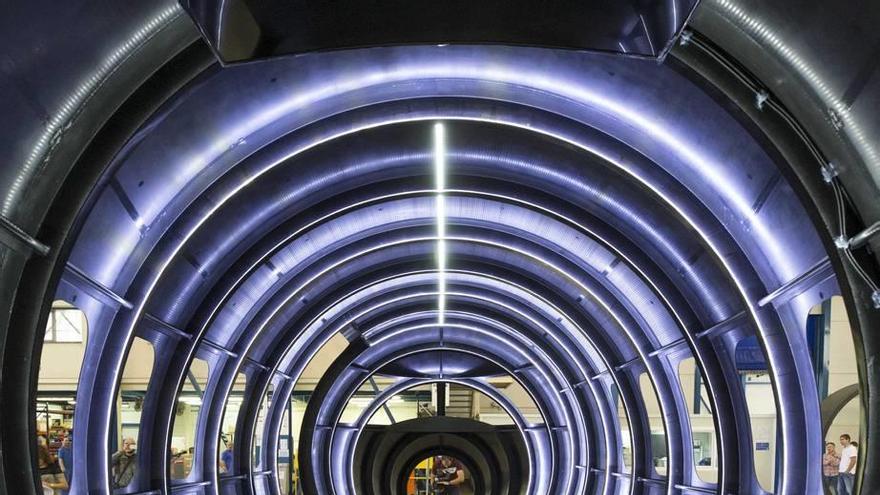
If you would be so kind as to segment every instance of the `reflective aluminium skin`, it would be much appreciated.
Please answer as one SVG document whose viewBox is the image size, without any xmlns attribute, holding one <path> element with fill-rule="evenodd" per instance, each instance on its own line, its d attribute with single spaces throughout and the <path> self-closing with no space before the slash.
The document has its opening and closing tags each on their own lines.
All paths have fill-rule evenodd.
<svg viewBox="0 0 880 495">
<path fill-rule="evenodd" d="M 788 1 L 713 0 L 700 3 L 675 47 L 660 60 L 519 46 L 414 44 L 301 54 L 221 67 L 182 7 L 172 2 L 14 2 L 0 19 L 2 112 L 0 187 L 0 360 L 0 494 L 36 494 L 33 406 L 45 317 L 52 299 L 64 299 L 83 309 L 89 320 L 88 342 L 76 401 L 73 494 L 110 493 L 107 448 L 120 375 L 133 337 L 150 340 L 157 356 L 141 416 L 137 475 L 123 494 L 278 494 L 277 451 L 281 424 L 296 381 L 324 343 L 341 333 L 350 343 L 320 381 L 306 411 L 298 455 L 306 494 L 357 494 L 356 453 L 369 415 L 351 424 L 339 423 L 345 404 L 369 377 L 394 370 L 400 380 L 367 408 L 374 413 L 395 391 L 439 381 L 466 385 L 491 396 L 512 416 L 528 455 L 523 494 L 763 494 L 755 475 L 748 411 L 733 356 L 738 341 L 757 335 L 768 363 L 779 419 L 780 465 L 774 493 L 797 495 L 821 491 L 822 421 L 804 328 L 809 308 L 837 293 L 846 299 L 856 341 L 863 423 L 859 479 L 862 494 L 880 492 L 880 474 L 864 467 L 880 463 L 880 372 L 877 367 L 880 315 L 871 300 L 878 259 L 864 246 L 838 249 L 835 238 L 849 239 L 880 220 L 880 125 L 873 110 L 880 98 L 873 26 L 880 22 L 878 7 L 845 2 L 800 9 Z M 696 474 L 688 412 L 677 371 L 680 361 L 694 357 L 716 415 L 719 482 L 705 483 Z M 171 480 L 168 466 L 175 407 L 191 360 L 208 360 L 210 371 L 198 420 L 192 472 L 183 480 Z M 246 373 L 247 385 L 236 428 L 234 474 L 217 473 L 218 436 L 228 396 L 238 373 Z M 652 465 L 651 430 L 639 383 L 647 375 L 660 406 L 667 443 L 667 476 L 659 476 Z M 533 425 L 487 382 L 486 370 L 512 376 L 534 401 L 544 422 Z M 446 131 L 445 233 L 438 235 L 431 129 L 440 122 Z M 437 245 L 442 240 L 448 253 L 443 286 L 438 285 Z M 632 466 L 624 466 L 622 430 L 629 430 Z M 439 297 L 446 301 L 445 322 L 438 324 Z M 880 249 L 876 235 L 866 246 Z"/>
</svg>

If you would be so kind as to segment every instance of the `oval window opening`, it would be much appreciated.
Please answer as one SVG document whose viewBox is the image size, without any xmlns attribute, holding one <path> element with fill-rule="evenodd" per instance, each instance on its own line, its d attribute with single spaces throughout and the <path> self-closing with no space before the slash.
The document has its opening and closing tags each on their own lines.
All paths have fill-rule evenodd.
<svg viewBox="0 0 880 495">
<path fill-rule="evenodd" d="M 76 405 L 76 393 L 85 351 L 88 323 L 85 313 L 73 304 L 60 299 L 53 302 L 47 318 L 38 376 L 35 415 L 38 468 L 44 481 L 54 486 L 70 485 L 68 475 L 73 470 L 72 435 Z"/>
</svg>

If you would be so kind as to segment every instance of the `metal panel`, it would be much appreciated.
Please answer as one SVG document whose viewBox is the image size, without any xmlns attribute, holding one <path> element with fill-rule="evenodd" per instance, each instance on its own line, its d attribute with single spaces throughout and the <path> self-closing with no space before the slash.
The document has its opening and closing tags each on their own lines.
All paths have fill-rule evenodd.
<svg viewBox="0 0 880 495">
<path fill-rule="evenodd" d="M 441 44 L 448 43 L 533 45 L 582 50 L 592 50 L 655 57 L 661 56 L 672 43 L 697 4 L 697 0 L 673 0 L 643 4 L 628 4 L 606 0 L 575 1 L 559 0 L 537 4 L 523 0 L 470 2 L 465 0 L 415 4 L 400 0 L 387 0 L 379 2 L 350 2 L 334 5 L 304 1 L 262 1 L 235 0 L 219 3 L 201 0 L 183 0 L 182 3 L 223 61 L 236 62 L 268 57 L 338 49 L 403 44 Z"/>
</svg>

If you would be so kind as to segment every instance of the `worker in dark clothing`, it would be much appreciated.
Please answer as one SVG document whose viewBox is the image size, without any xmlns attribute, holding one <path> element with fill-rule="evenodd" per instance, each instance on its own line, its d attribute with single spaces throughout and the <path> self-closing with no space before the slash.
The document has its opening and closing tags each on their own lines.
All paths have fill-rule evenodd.
<svg viewBox="0 0 880 495">
<path fill-rule="evenodd" d="M 448 456 L 440 456 L 435 463 L 434 470 L 434 481 L 436 493 L 444 495 L 460 495 L 461 491 L 460 487 L 465 481 L 465 474 L 463 465 L 457 460 Z"/>
</svg>

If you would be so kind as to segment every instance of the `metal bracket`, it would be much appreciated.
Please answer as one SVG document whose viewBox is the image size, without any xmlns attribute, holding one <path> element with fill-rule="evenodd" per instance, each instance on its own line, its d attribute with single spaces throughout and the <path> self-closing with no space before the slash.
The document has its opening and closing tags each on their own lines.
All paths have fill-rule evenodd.
<svg viewBox="0 0 880 495">
<path fill-rule="evenodd" d="M 681 34 L 679 40 L 679 46 L 687 46 L 692 40 L 694 35 L 692 31 L 688 30 L 684 30 Z"/>
<path fill-rule="evenodd" d="M 230 358 L 234 359 L 238 358 L 239 354 L 227 348 L 220 344 L 210 340 L 204 338 L 199 342 L 205 345 L 209 349 L 211 349 Z"/>
<path fill-rule="evenodd" d="M 13 250 L 29 256 L 32 252 L 42 256 L 48 255 L 50 247 L 40 242 L 28 234 L 22 229 L 3 216 L 0 216 L 0 242 Z"/>
<path fill-rule="evenodd" d="M 718 323 L 707 329 L 701 331 L 695 334 L 695 338 L 701 339 L 709 337 L 714 337 L 730 331 L 735 330 L 749 323 L 748 315 L 745 311 L 741 311 Z"/>
<path fill-rule="evenodd" d="M 258 369 L 265 372 L 270 371 L 269 367 L 250 357 L 245 357 L 245 363 Z"/>
<path fill-rule="evenodd" d="M 804 272 L 790 280 L 769 294 L 758 301 L 758 306 L 763 307 L 771 303 L 776 307 L 781 306 L 804 292 L 820 285 L 830 278 L 834 277 L 833 267 L 829 258 L 826 257 L 816 263 Z"/>
<path fill-rule="evenodd" d="M 183 330 L 176 327 L 170 324 L 147 312 L 143 314 L 145 321 L 151 322 L 156 330 L 157 331 L 162 333 L 171 337 L 187 340 L 191 340 L 193 336 Z"/>
<path fill-rule="evenodd" d="M 280 377 L 286 381 L 293 381 L 293 377 L 279 370 L 275 370 L 273 375 Z"/>
<path fill-rule="evenodd" d="M 880 234 L 880 221 L 878 221 L 868 227 L 851 238 L 849 239 L 847 248 L 852 249 L 857 249 L 868 243 L 870 239 L 879 234 Z"/>
<path fill-rule="evenodd" d="M 829 162 L 821 167 L 821 172 L 824 182 L 828 184 L 831 184 L 834 178 L 835 178 L 839 175 L 839 171 L 837 166 L 833 162 Z"/>
<path fill-rule="evenodd" d="M 72 264 L 68 262 L 65 267 L 64 280 L 88 293 L 97 300 L 114 307 L 121 307 L 130 310 L 134 307 L 133 303 L 127 300 L 123 297 L 93 278 L 88 274 Z"/>
<path fill-rule="evenodd" d="M 762 89 L 757 92 L 755 96 L 755 102 L 756 106 L 759 110 L 763 110 L 765 103 L 770 99 L 770 95 L 767 91 Z"/>
</svg>

